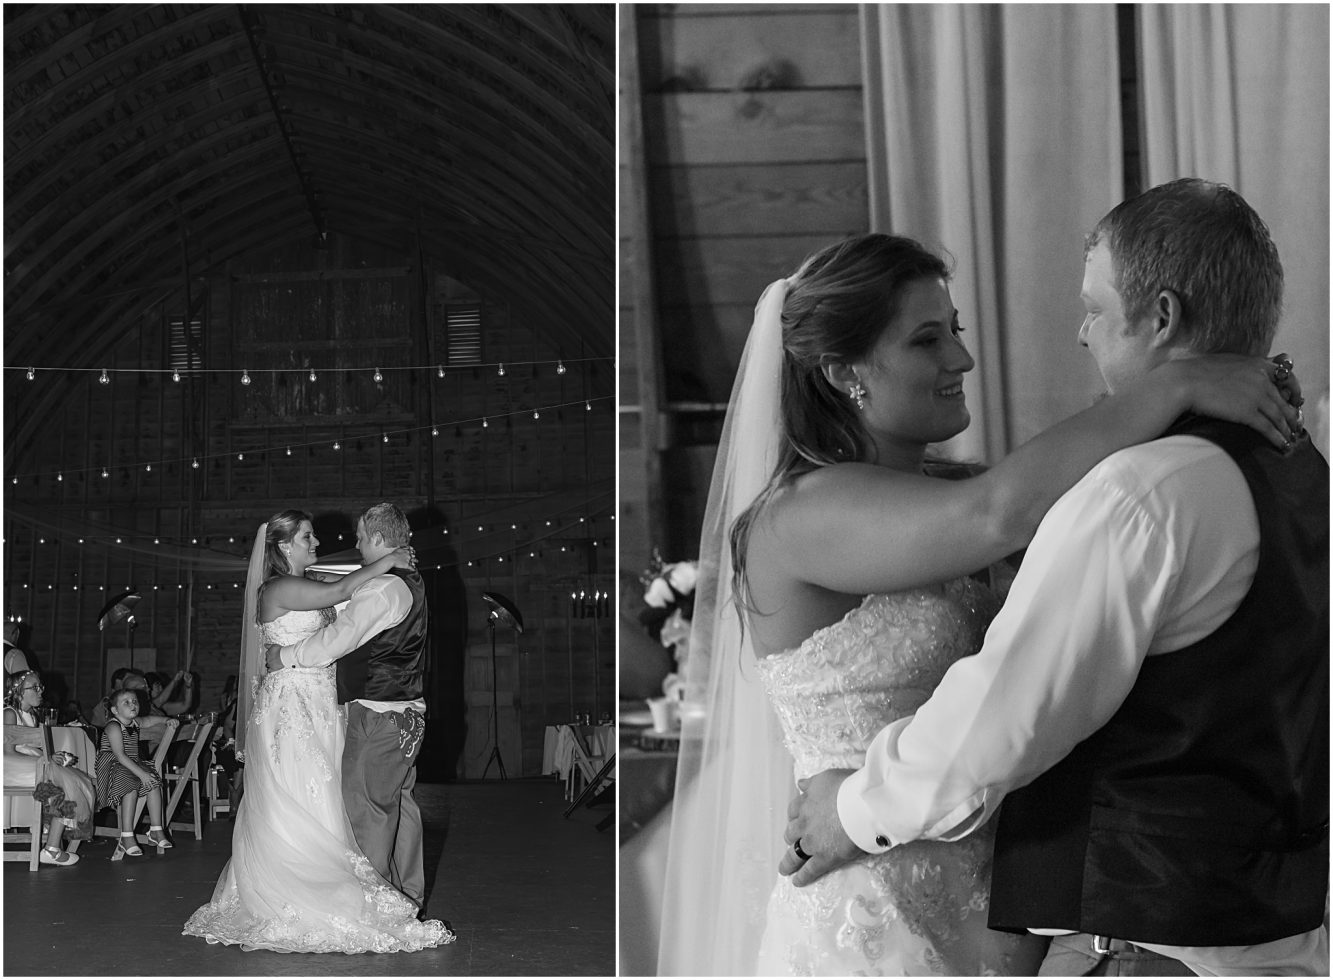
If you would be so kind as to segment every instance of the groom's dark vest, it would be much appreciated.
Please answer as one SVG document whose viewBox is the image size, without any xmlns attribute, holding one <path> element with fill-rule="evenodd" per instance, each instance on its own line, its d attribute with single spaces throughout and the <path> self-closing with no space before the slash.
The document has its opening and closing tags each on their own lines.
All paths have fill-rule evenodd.
<svg viewBox="0 0 1333 980">
<path fill-rule="evenodd" d="M 376 701 L 412 701 L 421 697 L 427 650 L 428 615 L 422 578 L 417 572 L 395 568 L 386 573 L 399 576 L 411 591 L 412 608 L 401 623 L 374 636 L 357 649 L 336 661 L 338 703 L 361 699 Z"/>
<path fill-rule="evenodd" d="M 1232 616 L 1210 635 L 1183 650 L 1147 657 L 1128 697 L 1108 723 L 1032 784 L 1009 795 L 1001 805 L 995 850 L 989 925 L 996 929 L 1059 928 L 1139 942 L 1196 946 L 1257 944 L 1309 931 L 1322 924 L 1328 879 L 1329 731 L 1329 603 L 1328 464 L 1304 437 L 1289 455 L 1279 454 L 1247 427 L 1190 418 L 1168 433 L 1199 435 L 1219 445 L 1240 466 L 1256 506 L 1261 541 L 1255 582 Z"/>
</svg>

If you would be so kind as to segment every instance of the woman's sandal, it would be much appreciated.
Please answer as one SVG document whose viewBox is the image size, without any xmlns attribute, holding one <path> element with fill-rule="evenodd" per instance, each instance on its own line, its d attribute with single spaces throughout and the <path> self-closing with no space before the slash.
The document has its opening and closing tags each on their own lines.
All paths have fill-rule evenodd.
<svg viewBox="0 0 1333 980">
<path fill-rule="evenodd" d="M 115 853 L 113 855 L 113 860 L 121 856 L 139 857 L 143 855 L 143 851 L 139 846 L 135 837 L 130 835 L 122 835 L 120 840 L 117 844 Z M 124 841 L 127 836 L 132 842 L 127 846 Z"/>
<path fill-rule="evenodd" d="M 150 830 L 147 835 L 149 842 L 159 849 L 168 849 L 175 846 L 166 835 L 164 830 Z"/>
</svg>

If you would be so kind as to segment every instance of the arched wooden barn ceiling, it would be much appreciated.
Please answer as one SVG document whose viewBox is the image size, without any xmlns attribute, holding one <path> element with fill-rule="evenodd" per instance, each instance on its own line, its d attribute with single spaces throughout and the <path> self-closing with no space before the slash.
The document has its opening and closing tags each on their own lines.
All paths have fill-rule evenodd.
<svg viewBox="0 0 1333 980">
<path fill-rule="evenodd" d="M 96 5 L 5 4 L 5 364 L 95 367 L 147 310 L 186 280 L 214 273 L 245 252 L 337 233 L 423 254 L 485 294 L 502 300 L 562 349 L 603 357 L 614 351 L 614 7 L 609 4 L 513 5 L 428 4 Z M 39 399 L 16 398 L 10 374 L 6 429 L 10 437 L 61 390 L 47 385 Z"/>
</svg>

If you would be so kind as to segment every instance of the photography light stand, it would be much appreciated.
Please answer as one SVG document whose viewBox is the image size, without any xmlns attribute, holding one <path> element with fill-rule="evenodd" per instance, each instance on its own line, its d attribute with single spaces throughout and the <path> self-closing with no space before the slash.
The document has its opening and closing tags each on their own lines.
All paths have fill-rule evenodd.
<svg viewBox="0 0 1333 980">
<path fill-rule="evenodd" d="M 499 745 L 498 696 L 498 675 L 495 630 L 498 623 L 511 627 L 519 634 L 523 631 L 522 615 L 512 603 L 497 593 L 483 592 L 481 596 L 491 609 L 488 615 L 488 625 L 491 635 L 492 685 L 492 712 L 493 748 L 482 774 L 484 780 L 492 762 L 496 762 L 501 780 L 508 780 Z"/>
</svg>

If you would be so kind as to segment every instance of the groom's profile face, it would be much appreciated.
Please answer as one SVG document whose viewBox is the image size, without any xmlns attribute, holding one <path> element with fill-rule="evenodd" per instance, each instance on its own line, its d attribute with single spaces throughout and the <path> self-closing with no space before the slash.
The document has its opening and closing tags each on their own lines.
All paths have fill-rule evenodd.
<svg viewBox="0 0 1333 980">
<path fill-rule="evenodd" d="M 380 558 L 390 550 L 383 547 L 383 538 L 374 536 L 367 531 L 364 522 L 364 518 L 359 518 L 357 525 L 356 542 L 358 550 L 363 560 L 363 564 L 368 564 Z"/>
<path fill-rule="evenodd" d="M 1103 241 L 1097 244 L 1087 256 L 1081 297 L 1086 313 L 1078 335 L 1079 343 L 1090 350 L 1109 392 L 1113 393 L 1121 386 L 1140 377 L 1153 366 L 1151 341 L 1150 316 L 1133 323 L 1126 317 L 1122 298 L 1117 288 L 1117 279 L 1112 254 L 1107 243 Z"/>
</svg>

